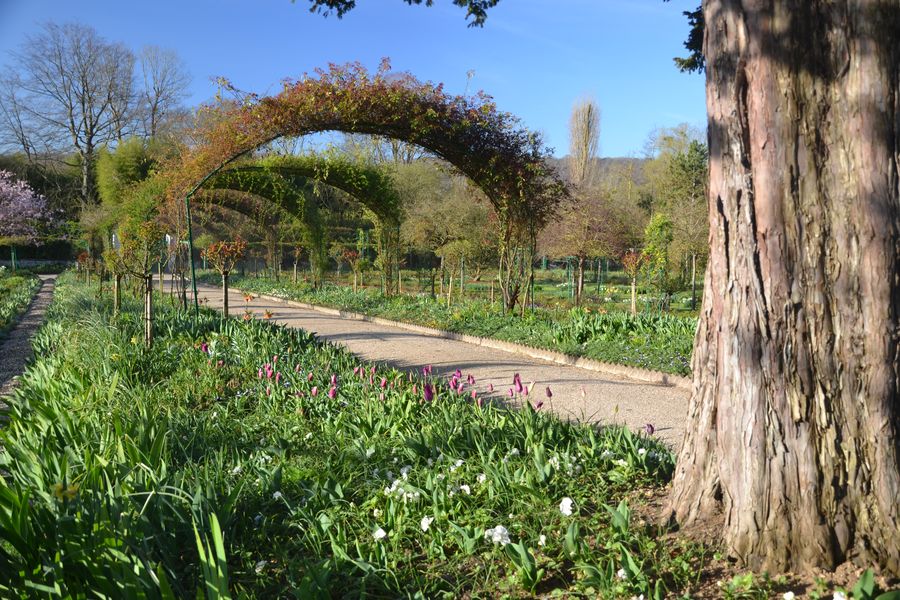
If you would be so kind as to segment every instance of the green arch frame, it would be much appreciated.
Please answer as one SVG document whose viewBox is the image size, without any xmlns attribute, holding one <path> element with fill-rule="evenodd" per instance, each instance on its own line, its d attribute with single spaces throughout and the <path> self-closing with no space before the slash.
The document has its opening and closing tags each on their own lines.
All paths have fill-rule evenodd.
<svg viewBox="0 0 900 600">
<path fill-rule="evenodd" d="M 219 170 L 241 156 L 283 136 L 299 136 L 326 131 L 380 135 L 415 144 L 446 160 L 483 190 L 497 212 L 499 225 L 500 281 L 506 308 L 513 308 L 525 279 L 520 251 L 524 246 L 533 249 L 536 233 L 553 212 L 560 199 L 567 194 L 565 185 L 546 160 L 552 155 L 538 134 L 525 129 L 513 115 L 499 111 L 489 96 L 482 94 L 473 97 L 449 96 L 440 85 L 420 81 L 410 74 L 393 74 L 386 60 L 374 75 L 358 64 L 331 67 L 296 81 L 286 81 L 282 93 L 268 97 L 246 96 L 238 106 L 209 108 L 211 125 L 200 133 L 200 144 L 186 153 L 167 175 L 169 199 L 176 201 L 187 198 Z"/>
</svg>

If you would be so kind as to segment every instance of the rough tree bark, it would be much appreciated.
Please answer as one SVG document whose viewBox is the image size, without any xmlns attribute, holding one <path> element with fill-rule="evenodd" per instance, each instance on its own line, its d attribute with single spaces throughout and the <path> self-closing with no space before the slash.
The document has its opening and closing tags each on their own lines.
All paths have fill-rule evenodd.
<svg viewBox="0 0 900 600">
<path fill-rule="evenodd" d="M 848 559 L 900 575 L 900 371 L 898 367 L 900 295 L 900 3 L 896 0 L 819 1 L 805 0 L 706 0 L 704 4 L 710 156 L 710 257 L 693 360 L 694 380 L 689 419 L 670 498 L 671 516 L 684 525 L 704 520 L 721 505 L 726 519 L 723 539 L 731 553 L 755 569 L 832 567 Z"/>
</svg>

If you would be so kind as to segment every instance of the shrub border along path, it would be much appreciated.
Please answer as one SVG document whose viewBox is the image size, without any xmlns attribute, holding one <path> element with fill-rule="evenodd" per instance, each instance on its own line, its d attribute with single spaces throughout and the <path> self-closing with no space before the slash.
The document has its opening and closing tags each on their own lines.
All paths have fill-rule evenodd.
<svg viewBox="0 0 900 600">
<path fill-rule="evenodd" d="M 496 398 L 505 398 L 514 372 L 519 372 L 525 382 L 536 382 L 529 398 L 534 403 L 542 400 L 545 406 L 565 418 L 605 423 L 623 423 L 636 430 L 651 422 L 661 439 L 674 446 L 681 442 L 688 398 L 689 381 L 672 375 L 573 357 L 508 342 L 437 330 L 254 293 L 255 300 L 248 304 L 243 301 L 244 291 L 232 289 L 229 300 L 233 315 L 240 317 L 243 308 L 248 308 L 257 319 L 268 310 L 276 322 L 309 330 L 330 341 L 342 344 L 367 360 L 382 362 L 398 368 L 417 369 L 432 363 L 436 374 L 449 374 L 457 367 L 476 375 L 479 395 L 490 395 L 489 386 L 493 385 Z M 221 308 L 222 289 L 202 284 L 197 287 L 212 308 Z M 545 397 L 547 385 L 553 390 L 552 400 Z"/>
<path fill-rule="evenodd" d="M 41 285 L 33 297 L 29 306 L 2 341 L 0 341 L 0 407 L 3 406 L 2 398 L 11 392 L 15 384 L 15 379 L 23 370 L 32 353 L 31 344 L 31 338 L 43 322 L 47 308 L 52 300 L 55 285 L 56 275 L 40 275 Z"/>
</svg>

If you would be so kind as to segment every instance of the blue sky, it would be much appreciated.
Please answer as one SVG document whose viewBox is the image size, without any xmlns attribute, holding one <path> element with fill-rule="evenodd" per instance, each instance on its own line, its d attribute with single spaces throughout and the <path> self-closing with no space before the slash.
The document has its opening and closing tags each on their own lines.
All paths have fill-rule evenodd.
<svg viewBox="0 0 900 600">
<path fill-rule="evenodd" d="M 122 42 L 136 50 L 147 43 L 177 50 L 193 76 L 190 103 L 208 101 L 217 91 L 210 77 L 225 76 L 242 89 L 259 93 L 276 92 L 283 78 L 295 77 L 331 62 L 359 61 L 374 69 L 382 57 L 389 57 L 395 70 L 408 70 L 421 79 L 444 83 L 449 92 L 462 93 L 466 88 L 466 72 L 475 70 L 468 92 L 483 90 L 493 96 L 500 108 L 518 115 L 529 128 L 541 131 L 559 156 L 567 153 L 567 122 L 574 101 L 585 94 L 595 96 L 601 108 L 601 156 L 641 156 L 648 133 L 656 127 L 686 123 L 705 125 L 703 77 L 678 73 L 671 58 L 682 53 L 688 26 L 680 12 L 694 7 L 698 0 L 506 0 L 491 11 L 484 29 L 466 27 L 464 12 L 447 0 L 435 0 L 435 7 L 408 6 L 401 0 L 357 0 L 357 8 L 341 20 L 310 14 L 306 0 L 158 0 L 138 3 L 131 0 L 0 0 L 0 64 L 10 64 L 9 54 L 44 21 L 75 21 L 93 26 L 108 40 Z"/>
</svg>

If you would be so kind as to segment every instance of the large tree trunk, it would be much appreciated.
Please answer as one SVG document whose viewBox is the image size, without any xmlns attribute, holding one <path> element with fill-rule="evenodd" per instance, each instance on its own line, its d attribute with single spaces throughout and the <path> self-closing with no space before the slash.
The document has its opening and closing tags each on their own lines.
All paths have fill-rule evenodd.
<svg viewBox="0 0 900 600">
<path fill-rule="evenodd" d="M 723 540 L 732 554 L 756 569 L 831 567 L 849 558 L 900 575 L 900 404 L 900 349 L 900 193 L 897 176 L 900 146 L 900 5 L 897 1 L 817 2 L 805 0 L 708 0 L 704 2 L 710 154 L 710 256 L 693 361 L 694 384 L 686 429 L 669 505 L 676 520 L 686 525 L 706 519 L 720 503 L 726 517 Z"/>
</svg>

